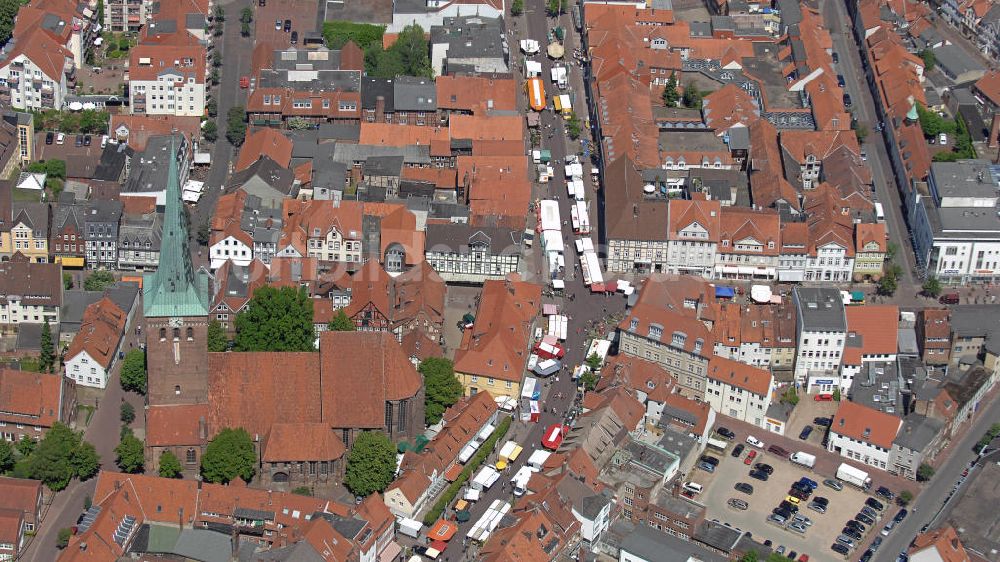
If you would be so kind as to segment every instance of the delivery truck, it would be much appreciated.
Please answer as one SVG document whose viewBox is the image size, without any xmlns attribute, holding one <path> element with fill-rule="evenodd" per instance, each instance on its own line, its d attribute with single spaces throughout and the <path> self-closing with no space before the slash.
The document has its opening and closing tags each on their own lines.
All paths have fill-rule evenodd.
<svg viewBox="0 0 1000 562">
<path fill-rule="evenodd" d="M 872 481 L 867 472 L 858 469 L 846 463 L 842 463 L 837 470 L 836 477 L 839 480 L 866 490 L 870 488 Z"/>
<path fill-rule="evenodd" d="M 801 452 L 796 452 L 790 455 L 789 459 L 791 462 L 805 466 L 809 468 L 813 468 L 817 459 L 814 455 L 803 452 L 799 451 Z"/>
<path fill-rule="evenodd" d="M 511 480 L 513 487 L 513 494 L 519 497 L 523 495 L 528 491 L 527 486 L 532 474 L 536 472 L 529 466 L 523 466 L 515 475 Z"/>
</svg>

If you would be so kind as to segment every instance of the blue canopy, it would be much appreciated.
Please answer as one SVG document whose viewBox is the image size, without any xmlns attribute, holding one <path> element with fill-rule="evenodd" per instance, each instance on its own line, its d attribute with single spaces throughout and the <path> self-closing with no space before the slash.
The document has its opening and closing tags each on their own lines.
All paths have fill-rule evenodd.
<svg viewBox="0 0 1000 562">
<path fill-rule="evenodd" d="M 735 296 L 735 292 L 734 288 L 730 287 L 722 286 L 716 286 L 715 290 L 715 294 L 717 298 L 732 298 Z"/>
</svg>

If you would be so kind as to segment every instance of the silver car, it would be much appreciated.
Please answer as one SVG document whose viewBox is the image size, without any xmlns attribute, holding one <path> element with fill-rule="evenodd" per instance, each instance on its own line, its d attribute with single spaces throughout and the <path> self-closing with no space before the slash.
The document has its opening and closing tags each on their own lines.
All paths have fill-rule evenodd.
<svg viewBox="0 0 1000 562">
<path fill-rule="evenodd" d="M 853 539 L 845 535 L 841 534 L 836 538 L 836 542 L 837 542 L 846 546 L 849 548 L 853 549 L 857 546 Z"/>
<path fill-rule="evenodd" d="M 808 527 L 799 521 L 794 521 L 789 524 L 787 528 L 792 531 L 802 534 L 806 533 Z"/>
<path fill-rule="evenodd" d="M 784 526 L 786 521 L 784 517 L 773 513 L 767 516 L 767 521 L 772 522 L 780 526 Z"/>
<path fill-rule="evenodd" d="M 794 522 L 800 523 L 808 527 L 813 525 L 813 521 L 808 517 L 800 514 L 796 514 L 792 518 Z"/>
<path fill-rule="evenodd" d="M 822 514 L 826 512 L 826 507 L 820 504 L 814 502 L 810 502 L 807 507 L 812 510 Z"/>
</svg>

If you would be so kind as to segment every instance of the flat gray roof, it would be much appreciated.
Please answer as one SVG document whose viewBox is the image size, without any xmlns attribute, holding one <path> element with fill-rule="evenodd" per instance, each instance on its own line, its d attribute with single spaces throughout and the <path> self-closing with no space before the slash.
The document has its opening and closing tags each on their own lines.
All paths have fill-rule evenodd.
<svg viewBox="0 0 1000 562">
<path fill-rule="evenodd" d="M 797 308 L 802 319 L 802 331 L 846 332 L 846 320 L 843 302 L 839 290 L 831 288 L 796 287 L 793 292 Z"/>
<path fill-rule="evenodd" d="M 998 185 L 991 171 L 990 161 L 977 159 L 975 160 L 961 160 L 953 162 L 934 162 L 931 166 L 931 175 L 938 197 L 942 199 L 950 197 L 982 197 L 986 198 L 998 196 Z"/>
<path fill-rule="evenodd" d="M 704 562 L 724 562 L 726 558 L 708 550 L 693 542 L 680 539 L 645 525 L 637 525 L 631 532 L 623 536 L 621 543 L 621 549 L 629 553 L 647 560 L 655 560 L 661 562 L 687 562 L 691 560 L 700 560 Z"/>
</svg>

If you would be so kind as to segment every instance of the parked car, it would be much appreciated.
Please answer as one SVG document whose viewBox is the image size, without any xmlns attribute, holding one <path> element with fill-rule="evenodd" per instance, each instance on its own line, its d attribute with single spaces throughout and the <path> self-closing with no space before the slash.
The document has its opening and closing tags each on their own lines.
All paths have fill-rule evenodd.
<svg viewBox="0 0 1000 562">
<path fill-rule="evenodd" d="M 755 470 L 751 470 L 749 474 L 750 477 L 761 481 L 766 481 L 769 479 L 769 475 L 762 471 Z"/>
<path fill-rule="evenodd" d="M 748 502 L 744 500 L 736 498 L 730 498 L 727 503 L 731 507 L 738 510 L 747 510 L 749 506 Z"/>
<path fill-rule="evenodd" d="M 896 495 L 890 490 L 884 486 L 880 486 L 876 491 L 876 495 L 884 498 L 888 501 L 892 501 Z"/>
<path fill-rule="evenodd" d="M 746 443 L 754 447 L 764 449 L 764 443 L 753 436 L 748 436 L 746 439 Z"/>
<path fill-rule="evenodd" d="M 74 146 L 79 147 L 83 146 L 83 142 L 84 142 L 82 133 L 75 136 Z"/>
<path fill-rule="evenodd" d="M 785 556 L 791 560 L 795 560 L 796 555 L 797 557 L 797 552 L 793 550 L 790 550 Z"/>
<path fill-rule="evenodd" d="M 749 465 L 753 463 L 753 459 L 756 457 L 757 453 L 758 452 L 754 450 L 750 450 L 744 460 L 744 465 Z"/>
<path fill-rule="evenodd" d="M 59 132 L 56 136 L 56 144 L 61 146 L 64 142 L 65 134 L 61 132 Z"/>
<path fill-rule="evenodd" d="M 727 440 L 731 440 L 735 438 L 735 433 L 725 427 L 720 427 L 716 429 L 716 433 Z"/>
<path fill-rule="evenodd" d="M 880 536 L 876 536 L 874 540 L 872 542 L 870 546 L 870 548 L 873 552 L 878 550 L 878 549 L 881 545 L 882 544 L 884 539 Z"/>
<path fill-rule="evenodd" d="M 854 519 L 847 521 L 846 526 L 849 527 L 854 528 L 863 533 L 866 529 L 865 525 Z"/>
<path fill-rule="evenodd" d="M 84 140 L 84 146 L 91 146 L 92 142 L 92 139 L 91 135 L 85 135 Z"/>
<path fill-rule="evenodd" d="M 849 537 L 854 540 L 858 541 L 862 540 L 862 535 L 857 529 L 850 527 L 844 527 L 842 530 L 842 535 Z"/>
<path fill-rule="evenodd" d="M 50 131 L 46 133 L 45 140 L 45 145 L 49 145 L 53 144 L 54 138 L 54 133 Z"/>
<path fill-rule="evenodd" d="M 283 29 L 286 33 L 291 31 L 291 20 L 289 19 L 285 19 L 284 22 Z"/>
<path fill-rule="evenodd" d="M 891 521 L 885 525 L 881 531 L 881 535 L 887 537 L 891 532 L 894 528 L 896 524 L 895 521 Z"/>
<path fill-rule="evenodd" d="M 869 526 L 874 525 L 875 521 L 874 519 L 863 513 L 858 513 L 854 518 L 859 521 L 864 523 Z"/>
<path fill-rule="evenodd" d="M 835 65 L 839 63 L 839 54 L 835 52 L 832 52 L 831 55 L 832 61 Z"/>
<path fill-rule="evenodd" d="M 894 517 L 894 521 L 898 523 L 903 521 L 904 520 L 908 513 L 907 509 L 904 508 L 899 511 Z"/>
<path fill-rule="evenodd" d="M 733 458 L 737 458 L 741 455 L 745 448 L 743 444 L 737 444 L 730 453 Z"/>
<path fill-rule="evenodd" d="M 714 473 L 715 469 L 715 465 L 701 461 L 697 465 L 696 467 L 709 473 Z"/>
<path fill-rule="evenodd" d="M 800 478 L 799 482 L 804 484 L 808 486 L 814 490 L 818 488 L 818 483 L 810 478 L 804 476 Z"/>
<path fill-rule="evenodd" d="M 813 421 L 814 425 L 822 426 L 825 427 L 829 427 L 832 423 L 832 417 L 816 417 Z"/>
<path fill-rule="evenodd" d="M 787 528 L 792 531 L 797 533 L 804 534 L 807 530 L 806 526 L 798 522 L 793 521 L 793 522 L 789 524 Z"/>
<path fill-rule="evenodd" d="M 863 506 L 860 512 L 864 514 L 870 518 L 876 520 L 880 518 L 880 514 L 869 506 Z"/>
<path fill-rule="evenodd" d="M 773 513 L 769 514 L 766 520 L 777 524 L 782 527 L 787 520 L 788 519 L 780 515 Z"/>
<path fill-rule="evenodd" d="M 947 144 L 947 134 L 943 132 L 939 134 L 938 140 L 938 144 L 943 145 Z"/>
<path fill-rule="evenodd" d="M 808 503 L 807 507 L 812 510 L 822 514 L 826 513 L 827 507 L 821 504 L 817 504 L 815 501 Z"/>
<path fill-rule="evenodd" d="M 239 85 L 241 89 L 245 89 L 249 87 L 250 81 L 248 76 L 244 76 L 240 78 L 240 80 Z"/>
<path fill-rule="evenodd" d="M 754 490 L 752 485 L 748 483 L 743 482 L 739 482 L 734 485 L 734 489 L 743 493 L 750 495 L 752 495 Z"/>
<path fill-rule="evenodd" d="M 798 562 L 809 562 L 810 558 L 808 554 L 807 554 L 802 553 L 799 557 Z"/>
<path fill-rule="evenodd" d="M 859 562 L 869 562 L 873 556 L 874 554 L 873 549 L 869 548 L 862 555 L 859 560 Z"/>
<path fill-rule="evenodd" d="M 813 429 L 811 425 L 804 426 L 799 435 L 799 440 L 807 440 L 812 433 Z"/>
<path fill-rule="evenodd" d="M 292 31 L 291 34 L 290 41 L 291 45 L 296 45 L 298 41 L 298 32 L 296 31 Z"/>
<path fill-rule="evenodd" d="M 779 505 L 779 509 L 785 510 L 791 513 L 798 513 L 798 508 L 796 504 L 792 503 L 785 499 Z"/>
<path fill-rule="evenodd" d="M 843 76 L 843 75 L 838 74 L 837 77 L 837 82 L 839 87 L 843 88 L 845 85 L 845 80 Z"/>
<path fill-rule="evenodd" d="M 844 545 L 852 549 L 856 547 L 856 544 L 852 538 L 848 536 L 842 534 L 837 537 L 836 541 L 839 543 Z"/>
<path fill-rule="evenodd" d="M 280 19 L 276 19 L 275 25 L 275 29 L 277 30 L 281 30 L 282 28 L 282 22 Z"/>
<path fill-rule="evenodd" d="M 833 394 L 822 393 L 818 394 L 814 397 L 814 401 L 820 402 L 827 401 L 833 401 Z"/>
<path fill-rule="evenodd" d="M 798 506 L 801 500 L 799 498 L 789 495 L 785 497 L 785 501 L 786 501 L 793 505 Z"/>
<path fill-rule="evenodd" d="M 959 293 L 955 292 L 950 293 L 943 294 L 939 299 L 939 303 L 944 304 L 959 304 L 960 300 Z"/>
<path fill-rule="evenodd" d="M 839 543 L 835 543 L 831 545 L 831 550 L 845 556 L 849 554 L 850 551 L 851 550 L 844 545 Z"/>
<path fill-rule="evenodd" d="M 825 479 L 823 482 L 824 485 L 834 490 L 839 491 L 843 490 L 843 484 L 836 480 L 832 479 Z"/>
<path fill-rule="evenodd" d="M 783 523 L 788 521 L 791 517 L 793 513 L 792 511 L 781 507 L 777 507 L 772 510 L 772 514 L 780 517 L 784 519 Z"/>
<path fill-rule="evenodd" d="M 821 496 L 818 496 L 813 499 L 814 502 L 824 506 L 828 506 L 829 502 L 830 501 L 826 498 Z"/>
<path fill-rule="evenodd" d="M 813 522 L 808 516 L 800 514 L 796 514 L 793 518 L 794 521 L 798 521 L 807 526 L 812 526 Z"/>
<path fill-rule="evenodd" d="M 775 552 L 778 554 L 782 555 L 785 553 L 786 549 L 787 548 L 783 545 L 781 545 L 777 548 Z"/>
<path fill-rule="evenodd" d="M 878 500 L 874 498 L 868 498 L 865 503 L 865 505 L 874 509 L 880 511 L 884 510 L 885 506 Z"/>
<path fill-rule="evenodd" d="M 791 454 L 788 451 L 777 445 L 772 445 L 768 447 L 767 451 L 778 456 L 783 457 L 787 457 Z"/>
<path fill-rule="evenodd" d="M 769 475 L 773 474 L 773 468 L 771 465 L 764 463 L 758 463 L 754 465 L 755 469 L 765 472 Z"/>
<path fill-rule="evenodd" d="M 700 458 L 701 461 L 710 464 L 717 467 L 720 461 L 718 458 L 707 455 L 702 455 Z"/>
</svg>

